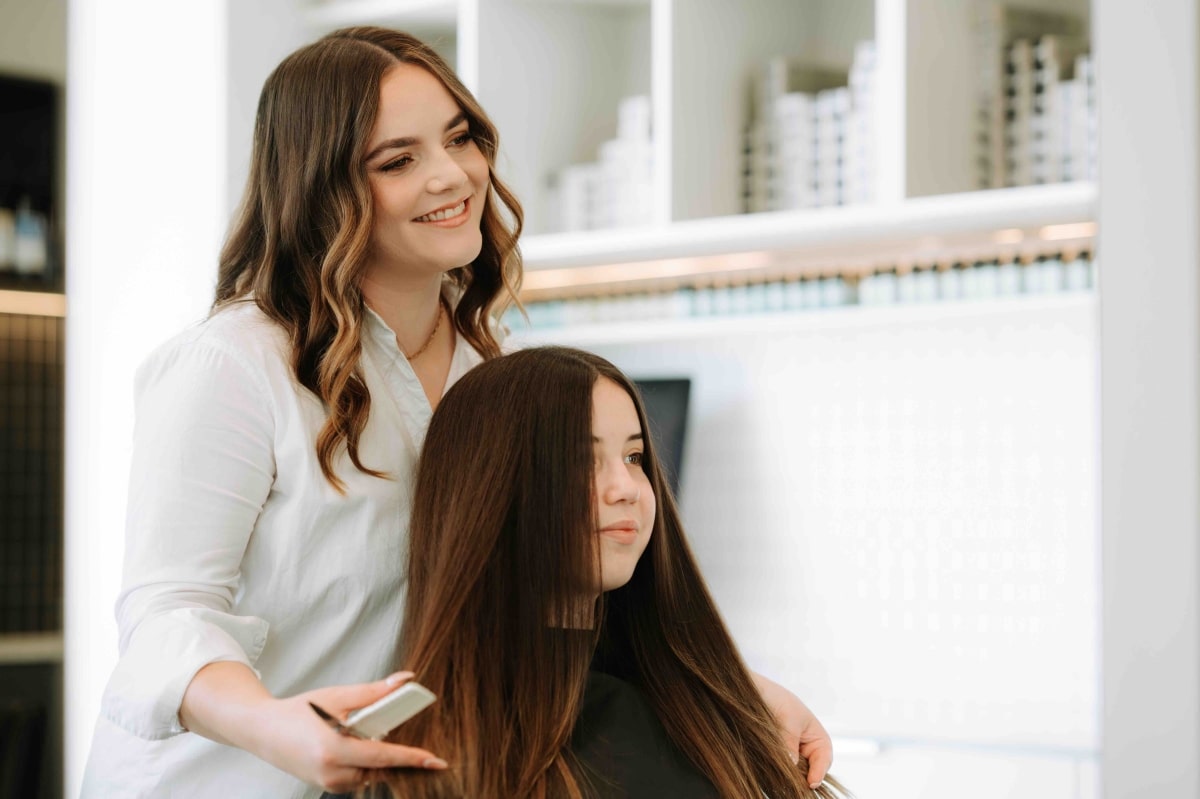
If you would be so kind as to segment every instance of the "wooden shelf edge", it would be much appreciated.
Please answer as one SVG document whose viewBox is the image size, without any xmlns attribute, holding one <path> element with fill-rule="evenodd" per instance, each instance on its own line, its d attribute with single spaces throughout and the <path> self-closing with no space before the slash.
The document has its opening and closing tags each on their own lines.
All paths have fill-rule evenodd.
<svg viewBox="0 0 1200 799">
<path fill-rule="evenodd" d="M 0 290 L 0 314 L 65 317 L 66 313 L 66 298 L 64 294 L 58 293 L 16 290 Z"/>
<path fill-rule="evenodd" d="M 54 663 L 63 661 L 64 641 L 61 632 L 40 633 L 0 634 L 0 665 L 28 664 L 33 663 Z"/>
</svg>

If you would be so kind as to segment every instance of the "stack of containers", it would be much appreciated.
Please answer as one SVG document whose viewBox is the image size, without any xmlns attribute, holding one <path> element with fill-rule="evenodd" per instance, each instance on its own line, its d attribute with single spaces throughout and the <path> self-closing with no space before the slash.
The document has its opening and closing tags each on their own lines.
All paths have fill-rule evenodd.
<svg viewBox="0 0 1200 799">
<path fill-rule="evenodd" d="M 1086 54 L 1087 40 L 1084 22 L 1074 15 L 1012 6 L 996 0 L 978 0 L 976 21 L 978 152 L 978 188 L 995 188 L 1095 178 L 1096 154 L 1095 94 L 1091 59 Z"/>
<path fill-rule="evenodd" d="M 1021 90 L 1011 91 L 1007 186 L 1017 186 L 1094 179 L 1096 174 L 1096 132 L 1095 95 L 1091 57 L 1084 53 L 1076 53 L 1083 44 L 1047 34 L 1032 44 L 1025 40 L 1013 42 L 1010 80 L 1015 84 L 1028 82 L 1032 87 L 1032 101 L 1026 109 Z M 1032 53 L 1031 68 L 1026 72 L 1026 53 Z M 1074 72 L 1072 79 L 1063 79 L 1067 72 Z"/>
<path fill-rule="evenodd" d="M 552 210 L 557 217 L 556 229 L 563 232 L 574 232 L 646 224 L 651 217 L 653 168 L 653 150 L 651 136 L 651 110 L 649 96 L 639 95 L 622 99 L 618 108 L 617 137 L 601 144 L 597 162 L 570 165 L 557 173 L 552 194 Z"/>
<path fill-rule="evenodd" d="M 1021 186 L 1033 183 L 1033 146 L 1032 139 L 1035 113 L 1034 98 L 1035 76 L 1033 48 L 1028 40 L 1021 39 L 1014 42 L 1008 50 L 1007 67 L 1007 110 L 1005 132 L 1005 186 Z"/>
<path fill-rule="evenodd" d="M 1083 54 L 1075 58 L 1074 79 L 1060 81 L 1056 87 L 1056 99 L 1055 116 L 1053 125 L 1057 139 L 1056 159 L 1060 165 L 1061 181 L 1096 180 L 1098 155 L 1097 140 L 1097 122 L 1093 60 L 1090 55 Z"/>
<path fill-rule="evenodd" d="M 846 135 L 845 200 L 847 204 L 860 204 L 872 202 L 875 198 L 875 161 L 874 152 L 875 130 L 874 118 L 876 105 L 877 58 L 874 41 L 861 41 L 856 45 L 854 59 L 849 75 L 850 112 Z"/>
<path fill-rule="evenodd" d="M 747 213 L 834 206 L 872 201 L 874 181 L 873 134 L 876 62 L 874 43 L 867 40 L 857 45 L 847 87 L 841 74 L 798 66 L 781 57 L 768 62 L 756 94 L 755 117 L 745 133 L 743 207 Z"/>
</svg>

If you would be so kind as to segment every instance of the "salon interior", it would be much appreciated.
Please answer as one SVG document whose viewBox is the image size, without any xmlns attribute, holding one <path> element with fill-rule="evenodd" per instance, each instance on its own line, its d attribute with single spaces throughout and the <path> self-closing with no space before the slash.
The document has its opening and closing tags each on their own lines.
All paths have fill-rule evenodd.
<svg viewBox="0 0 1200 799">
<path fill-rule="evenodd" d="M 118 654 L 113 606 L 120 585 L 136 367 L 159 342 L 209 313 L 220 245 L 245 183 L 257 95 L 273 64 L 300 45 L 345 25 L 378 24 L 414 32 L 447 59 L 498 126 L 502 141 L 497 170 L 524 204 L 522 307 L 503 317 L 513 346 L 560 343 L 600 353 L 638 381 L 667 462 L 693 550 L 747 665 L 801 695 L 834 739 L 833 773 L 860 799 L 1102 799 L 1200 796 L 1200 211 L 1200 7 L 1187 0 L 301 0 L 0 0 L 0 796 L 77 797 L 101 696 Z"/>
</svg>

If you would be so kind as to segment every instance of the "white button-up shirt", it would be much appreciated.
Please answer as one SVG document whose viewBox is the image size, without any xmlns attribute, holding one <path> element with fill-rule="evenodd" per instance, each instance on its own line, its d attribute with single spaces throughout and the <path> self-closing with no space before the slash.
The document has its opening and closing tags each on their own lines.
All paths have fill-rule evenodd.
<svg viewBox="0 0 1200 799">
<path fill-rule="evenodd" d="M 404 564 L 414 471 L 432 411 L 422 387 L 387 325 L 370 310 L 365 318 L 361 370 L 373 402 L 358 452 L 365 466 L 386 472 L 390 480 L 368 476 L 355 469 L 344 454 L 334 462 L 347 494 L 339 495 L 321 474 L 315 444 L 326 415 L 319 399 L 295 382 L 286 333 L 249 301 L 225 309 L 161 346 L 139 369 L 136 384 L 136 415 L 122 591 L 117 604 L 121 656 L 105 692 L 84 779 L 83 797 L 318 797 L 322 792 L 239 749 L 218 744 L 180 728 L 177 715 L 185 689 L 200 667 L 216 661 L 236 661 L 254 668 L 271 694 L 283 697 L 319 687 L 377 680 L 391 673 L 406 589 Z M 457 340 L 446 388 L 482 359 L 460 335 Z"/>
</svg>

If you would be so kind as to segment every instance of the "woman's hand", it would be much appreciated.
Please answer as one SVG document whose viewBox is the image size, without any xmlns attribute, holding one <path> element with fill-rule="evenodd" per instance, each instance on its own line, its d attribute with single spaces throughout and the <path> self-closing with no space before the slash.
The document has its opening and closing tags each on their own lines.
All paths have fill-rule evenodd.
<svg viewBox="0 0 1200 799">
<path fill-rule="evenodd" d="M 313 703 L 342 720 L 353 710 L 370 704 L 412 677 L 412 673 L 402 673 L 374 683 L 319 689 L 285 699 L 273 700 L 271 708 L 264 714 L 263 730 L 266 734 L 260 736 L 259 756 L 276 766 L 310 783 L 335 792 L 348 792 L 366 784 L 368 770 L 396 767 L 444 769 L 447 763 L 426 750 L 379 741 L 365 740 L 337 733 L 315 714 L 309 703 Z"/>
<path fill-rule="evenodd" d="M 366 784 L 369 769 L 409 767 L 441 770 L 448 764 L 427 750 L 379 741 L 364 740 L 337 733 L 312 710 L 310 702 L 342 720 L 351 711 L 374 702 L 414 676 L 405 671 L 373 683 L 323 688 L 279 700 L 270 695 L 250 669 L 238 663 L 212 663 L 199 672 L 187 691 L 180 717 L 187 729 L 217 741 L 241 748 L 306 782 L 332 792 L 350 792 Z"/>
<path fill-rule="evenodd" d="M 779 724 L 789 751 L 803 756 L 808 762 L 808 779 L 811 787 L 817 787 L 824 778 L 832 762 L 832 741 L 821 723 L 800 699 L 785 688 L 754 672 L 750 673 L 764 700 L 775 716 Z"/>
</svg>

